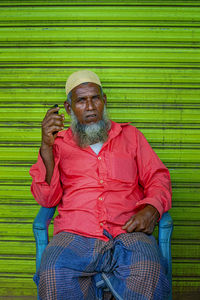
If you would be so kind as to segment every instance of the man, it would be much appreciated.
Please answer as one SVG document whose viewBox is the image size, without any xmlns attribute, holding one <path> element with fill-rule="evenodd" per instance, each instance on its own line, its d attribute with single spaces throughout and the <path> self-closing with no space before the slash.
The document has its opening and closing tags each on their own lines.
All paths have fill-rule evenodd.
<svg viewBox="0 0 200 300">
<path fill-rule="evenodd" d="M 33 181 L 31 189 L 36 201 L 41 205 L 47 207 L 58 206 L 58 215 L 54 221 L 54 236 L 44 252 L 39 272 L 34 279 L 39 286 L 39 293 L 40 299 L 102 299 L 110 294 L 102 294 L 102 287 L 108 287 L 115 299 L 165 299 L 169 289 L 164 269 L 155 240 L 151 235 L 158 220 L 171 206 L 171 189 L 169 172 L 159 159 L 142 134 L 134 127 L 128 124 L 118 124 L 108 119 L 106 112 L 106 96 L 103 92 L 100 80 L 96 74 L 87 70 L 74 72 L 68 79 L 66 85 L 67 100 L 64 107 L 71 118 L 71 128 L 63 131 L 64 125 L 64 115 L 55 114 L 60 108 L 53 108 L 48 111 L 42 123 L 42 141 L 38 161 L 30 170 Z"/>
</svg>

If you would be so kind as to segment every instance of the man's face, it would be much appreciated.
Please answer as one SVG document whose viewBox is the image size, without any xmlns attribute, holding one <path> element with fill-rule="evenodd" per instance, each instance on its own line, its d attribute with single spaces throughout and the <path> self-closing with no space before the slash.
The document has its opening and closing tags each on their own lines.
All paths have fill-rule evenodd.
<svg viewBox="0 0 200 300">
<path fill-rule="evenodd" d="M 93 124 L 101 120 L 103 115 L 104 106 L 106 102 L 106 94 L 102 95 L 101 92 L 100 88 L 97 84 L 93 83 L 88 83 L 86 84 L 81 84 L 76 87 L 72 90 L 72 99 L 71 107 L 67 102 L 65 106 L 65 107 L 68 113 L 70 113 L 71 108 L 72 109 L 79 122 L 82 124 L 88 125 Z"/>
</svg>

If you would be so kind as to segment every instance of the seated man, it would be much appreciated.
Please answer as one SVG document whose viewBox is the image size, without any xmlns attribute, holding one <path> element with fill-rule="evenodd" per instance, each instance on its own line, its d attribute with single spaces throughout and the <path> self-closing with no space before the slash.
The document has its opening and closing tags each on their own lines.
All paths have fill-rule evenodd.
<svg viewBox="0 0 200 300">
<path fill-rule="evenodd" d="M 156 223 L 171 206 L 171 189 L 169 172 L 154 152 L 141 132 L 129 124 L 118 124 L 108 119 L 106 112 L 106 96 L 103 92 L 100 80 L 96 74 L 90 71 L 85 70 L 72 73 L 66 83 L 67 100 L 64 107 L 71 118 L 71 126 L 68 130 L 64 130 L 64 114 L 56 114 L 60 108 L 53 108 L 48 111 L 42 123 L 42 142 L 37 163 L 31 167 L 30 173 L 33 179 L 31 190 L 37 202 L 44 207 L 58 206 L 58 215 L 54 221 L 54 236 L 43 253 L 40 270 L 34 279 L 39 287 L 40 299 L 56 299 L 60 300 L 69 299 L 104 299 L 109 296 L 108 292 L 103 295 L 101 287 L 108 287 L 115 299 L 139 299 L 143 300 L 152 299 L 165 299 L 169 291 L 169 286 L 158 247 L 152 233 Z"/>
</svg>

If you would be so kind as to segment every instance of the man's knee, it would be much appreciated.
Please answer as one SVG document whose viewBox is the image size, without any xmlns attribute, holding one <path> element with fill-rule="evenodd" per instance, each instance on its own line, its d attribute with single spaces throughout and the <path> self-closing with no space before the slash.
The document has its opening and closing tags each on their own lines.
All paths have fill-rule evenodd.
<svg viewBox="0 0 200 300">
<path fill-rule="evenodd" d="M 139 232 L 140 233 L 133 233 L 123 234 L 119 236 L 117 241 L 118 247 L 118 263 L 117 274 L 126 281 L 125 298 L 123 299 L 130 299 L 130 295 L 144 295 L 144 297 L 151 295 L 150 299 L 164 299 L 164 295 L 168 293 L 169 287 L 168 283 L 162 263 L 160 256 L 158 247 L 156 241 L 153 237 L 147 235 Z M 154 295 L 158 294 L 163 295 L 163 298 L 160 298 Z"/>
</svg>

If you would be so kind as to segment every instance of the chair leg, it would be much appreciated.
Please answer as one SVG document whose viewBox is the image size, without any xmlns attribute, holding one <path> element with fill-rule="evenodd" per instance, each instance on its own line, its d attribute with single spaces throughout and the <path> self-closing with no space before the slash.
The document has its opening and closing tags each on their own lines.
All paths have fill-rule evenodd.
<svg viewBox="0 0 200 300">
<path fill-rule="evenodd" d="M 39 287 L 37 287 L 37 300 L 40 300 L 39 293 Z"/>
</svg>

